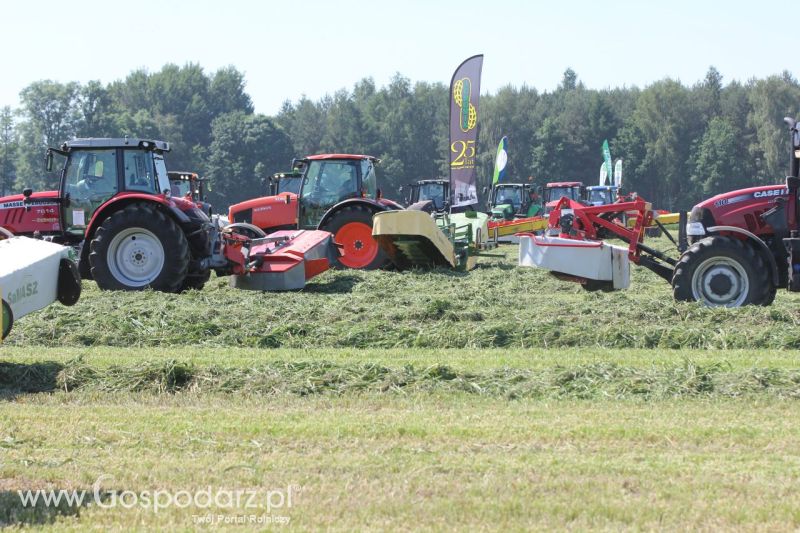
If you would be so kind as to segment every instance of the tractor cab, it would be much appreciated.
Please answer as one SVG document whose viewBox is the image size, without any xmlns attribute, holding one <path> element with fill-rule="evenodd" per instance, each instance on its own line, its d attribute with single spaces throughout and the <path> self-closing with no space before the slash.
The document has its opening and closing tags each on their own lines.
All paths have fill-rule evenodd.
<svg viewBox="0 0 800 533">
<path fill-rule="evenodd" d="M 596 206 L 613 204 L 618 201 L 619 187 L 612 185 L 590 186 L 586 188 L 586 202 L 591 205 Z"/>
<path fill-rule="evenodd" d="M 415 183 L 409 184 L 409 193 L 405 200 L 408 206 L 422 202 L 431 202 L 434 211 L 438 212 L 442 212 L 447 210 L 449 203 L 449 195 L 450 185 L 449 180 L 443 179 L 430 179 L 426 180 L 419 180 Z"/>
<path fill-rule="evenodd" d="M 267 179 L 269 187 L 269 195 L 274 196 L 286 193 L 298 194 L 300 191 L 302 180 L 302 169 L 297 168 L 289 172 L 282 172 L 274 174 Z"/>
<path fill-rule="evenodd" d="M 201 177 L 196 173 L 192 172 L 174 171 L 168 171 L 170 186 L 171 196 L 186 199 L 193 202 L 207 214 L 211 214 L 211 205 L 206 200 L 204 184 L 207 180 Z"/>
<path fill-rule="evenodd" d="M 332 155 L 315 155 L 307 158 L 299 195 L 299 223 L 301 228 L 316 228 L 328 210 L 343 201 L 356 198 L 378 198 L 378 193 L 375 167 L 376 159 L 369 156 L 334 154 Z"/>
<path fill-rule="evenodd" d="M 28 188 L 21 194 L 0 198 L 0 219 L 4 228 L 16 234 L 27 235 L 37 232 L 58 242 L 75 243 L 82 241 L 95 214 L 111 202 L 121 197 L 145 197 L 164 196 L 170 193 L 171 187 L 164 159 L 164 153 L 169 151 L 168 143 L 161 141 L 127 139 L 77 139 L 63 143 L 61 147 L 48 149 L 45 160 L 48 173 L 53 171 L 55 154 L 65 158 L 58 191 L 33 192 Z"/>
<path fill-rule="evenodd" d="M 122 195 L 153 195 L 170 194 L 171 186 L 163 155 L 169 150 L 169 144 L 158 141 L 130 141 L 131 147 L 126 146 L 127 139 L 79 139 L 64 143 L 59 151 L 51 148 L 48 152 L 48 170 L 51 155 L 55 152 L 66 157 L 59 194 L 63 200 L 62 221 L 63 230 L 67 233 L 83 239 L 87 226 L 97 210 L 113 198 Z"/>
<path fill-rule="evenodd" d="M 576 202 L 583 202 L 585 194 L 585 185 L 581 182 L 573 181 L 575 182 L 555 182 L 547 183 L 543 192 L 543 199 L 546 214 L 553 210 L 560 199 L 564 197 Z"/>
<path fill-rule="evenodd" d="M 523 218 L 535 216 L 539 214 L 541 210 L 541 206 L 538 202 L 538 196 L 529 184 L 515 183 L 496 184 L 492 189 L 489 200 L 489 208 L 492 219 L 497 220 L 512 220 L 515 218 Z"/>
</svg>

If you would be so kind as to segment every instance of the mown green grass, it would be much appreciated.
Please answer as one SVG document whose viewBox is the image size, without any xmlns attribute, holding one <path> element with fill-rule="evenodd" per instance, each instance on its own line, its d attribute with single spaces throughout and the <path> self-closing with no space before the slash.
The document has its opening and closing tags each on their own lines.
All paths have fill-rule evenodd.
<svg viewBox="0 0 800 533">
<path fill-rule="evenodd" d="M 631 291 L 593 294 L 536 270 L 515 268 L 516 246 L 506 246 L 472 272 L 327 272 L 298 293 L 239 292 L 216 278 L 202 291 L 176 295 L 100 292 L 88 281 L 81 301 L 71 309 L 56 305 L 21 320 L 0 351 L 0 525 L 65 530 L 180 530 L 197 528 L 192 518 L 206 510 L 181 509 L 21 508 L 16 490 L 47 488 L 86 489 L 103 473 L 113 478 L 106 488 L 136 491 L 301 487 L 293 509 L 274 512 L 291 517 L 290 527 L 305 530 L 421 529 L 426 530 L 636 529 L 785 530 L 800 528 L 799 434 L 800 394 L 800 296 L 780 292 L 772 308 L 716 309 L 672 301 L 669 285 L 646 270 L 635 268 Z M 250 510 L 232 509 L 222 514 L 250 514 Z"/>
<path fill-rule="evenodd" d="M 454 393 L 402 397 L 379 395 L 324 397 L 177 394 L 173 395 L 82 392 L 27 396 L 0 405 L 0 436 L 3 470 L 0 493 L 7 515 L 22 512 L 13 507 L 18 488 L 90 488 L 100 475 L 110 475 L 102 487 L 118 491 L 197 490 L 204 488 L 301 487 L 293 506 L 273 513 L 289 516 L 295 529 L 408 529 L 441 530 L 619 529 L 792 530 L 800 525 L 800 483 L 797 476 L 800 402 L 765 398 L 644 402 L 611 400 L 506 400 Z M 197 510 L 172 508 L 158 511 L 87 506 L 55 517 L 41 510 L 24 523 L 53 522 L 53 529 L 82 531 L 92 527 L 123 530 L 190 529 Z"/>
<path fill-rule="evenodd" d="M 505 245 L 498 251 L 503 257 L 482 259 L 478 269 L 464 274 L 443 270 L 428 272 L 382 272 L 330 271 L 314 279 L 303 291 L 284 293 L 260 293 L 229 289 L 226 279 L 213 278 L 204 290 L 174 296 L 154 292 L 108 293 L 99 291 L 92 282 L 85 282 L 83 299 L 71 309 L 54 305 L 20 322 L 4 346 L 71 346 L 160 347 L 185 346 L 264 348 L 485 348 L 553 348 L 576 347 L 686 349 L 799 349 L 800 341 L 800 295 L 780 292 L 774 306 L 737 309 L 708 309 L 700 305 L 673 302 L 669 285 L 647 270 L 633 266 L 632 290 L 609 293 L 587 293 L 574 283 L 559 281 L 543 271 L 515 266 L 517 246 Z"/>
</svg>

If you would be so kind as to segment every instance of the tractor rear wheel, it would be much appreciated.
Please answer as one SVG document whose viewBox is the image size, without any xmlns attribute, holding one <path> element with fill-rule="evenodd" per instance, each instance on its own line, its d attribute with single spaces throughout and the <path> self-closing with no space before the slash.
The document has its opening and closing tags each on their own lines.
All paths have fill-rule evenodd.
<svg viewBox="0 0 800 533">
<path fill-rule="evenodd" d="M 711 236 L 696 242 L 685 252 L 675 267 L 672 280 L 673 294 L 677 301 L 699 301 L 711 307 L 738 307 L 746 305 L 767 305 L 774 288 L 769 277 L 767 266 L 759 253 L 740 239 L 721 236 Z"/>
<path fill-rule="evenodd" d="M 2 315 L 0 322 L 2 323 L 2 327 L 0 333 L 0 340 L 5 339 L 10 332 L 14 321 L 13 312 L 9 304 L 4 300 L 0 299 L 0 312 Z"/>
<path fill-rule="evenodd" d="M 190 256 L 188 241 L 181 228 L 169 217 L 154 206 L 134 204 L 114 213 L 102 222 L 91 242 L 89 258 L 92 276 L 102 290 L 141 290 L 148 287 L 163 292 L 177 292 L 181 290 L 187 275 Z"/>
<path fill-rule="evenodd" d="M 372 223 L 373 211 L 361 205 L 350 205 L 343 208 L 334 214 L 320 229 L 328 231 L 334 234 L 334 241 L 344 247 L 343 256 L 338 259 L 337 267 L 368 270 L 380 269 L 388 263 L 389 259 L 372 235 Z"/>
</svg>

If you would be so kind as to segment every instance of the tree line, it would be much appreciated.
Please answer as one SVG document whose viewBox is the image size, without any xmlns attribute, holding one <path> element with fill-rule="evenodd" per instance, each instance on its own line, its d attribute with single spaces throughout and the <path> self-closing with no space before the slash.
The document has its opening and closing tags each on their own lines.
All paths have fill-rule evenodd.
<svg viewBox="0 0 800 533">
<path fill-rule="evenodd" d="M 45 150 L 73 137 L 138 137 L 168 140 L 172 146 L 167 165 L 172 169 L 196 171 L 211 180 L 210 201 L 224 210 L 229 204 L 266 193 L 262 180 L 272 173 L 288 169 L 292 158 L 323 152 L 364 153 L 381 158 L 380 183 L 386 197 L 400 197 L 399 187 L 418 179 L 446 177 L 449 159 L 448 132 L 448 87 L 441 83 L 413 82 L 399 74 L 381 88 L 369 77 L 317 100 L 304 97 L 286 102 L 274 117 L 255 113 L 242 73 L 232 66 L 208 73 L 197 64 L 167 65 L 157 72 L 136 70 L 123 79 L 104 85 L 97 81 L 61 83 L 47 80 L 33 82 L 20 93 L 20 108 L 0 107 L 0 194 L 31 187 L 35 190 L 54 188 L 59 176 L 45 174 L 42 161 Z M 549 181 L 575 180 L 595 184 L 602 160 L 600 146 L 608 138 L 613 157 L 624 159 L 624 190 L 637 192 L 661 209 L 687 208 L 712 194 L 748 186 L 783 182 L 790 153 L 782 117 L 795 116 L 800 108 L 800 84 L 788 71 L 762 79 L 725 83 L 721 74 L 711 66 L 704 79 L 690 86 L 668 78 L 642 88 L 588 89 L 569 68 L 556 90 L 541 92 L 534 88 L 507 86 L 481 98 L 479 114 L 478 190 L 490 183 L 497 144 L 503 135 L 509 137 L 509 174 L 512 181 L 529 181 L 539 186 Z"/>
</svg>

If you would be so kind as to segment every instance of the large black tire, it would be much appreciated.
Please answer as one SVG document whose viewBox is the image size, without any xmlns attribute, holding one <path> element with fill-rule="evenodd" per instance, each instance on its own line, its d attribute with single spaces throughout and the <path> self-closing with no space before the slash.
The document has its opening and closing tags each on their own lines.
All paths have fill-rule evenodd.
<svg viewBox="0 0 800 533">
<path fill-rule="evenodd" d="M 751 246 L 739 239 L 722 236 L 711 236 L 694 243 L 683 255 L 675 267 L 672 280 L 673 294 L 677 301 L 700 301 L 709 306 L 739 307 L 745 305 L 768 305 L 774 297 L 774 287 L 771 281 L 768 267 L 760 254 Z"/>
<path fill-rule="evenodd" d="M 174 221 L 154 206 L 143 204 L 134 204 L 114 213 L 102 222 L 91 242 L 89 258 L 92 276 L 102 290 L 140 290 L 148 288 L 164 292 L 179 292 L 183 286 L 187 274 L 190 257 L 189 245 L 184 233 Z"/>
<path fill-rule="evenodd" d="M 59 302 L 66 306 L 72 306 L 79 300 L 82 288 L 80 277 L 77 264 L 70 259 L 62 258 L 60 262 L 59 269 L 57 292 L 57 298 Z"/>
<path fill-rule="evenodd" d="M 0 339 L 5 339 L 10 332 L 13 326 L 14 321 L 13 312 L 9 304 L 4 300 L 0 299 L 0 313 L 2 313 L 2 320 L 0 320 L 2 323 L 2 329 L 0 332 Z"/>
<path fill-rule="evenodd" d="M 586 282 L 581 284 L 581 287 L 585 290 L 589 292 L 595 292 L 599 291 L 606 292 L 612 292 L 614 289 L 613 285 L 613 281 L 607 281 L 591 280 L 587 279 Z"/>
<path fill-rule="evenodd" d="M 211 270 L 207 270 L 202 273 L 191 273 L 187 275 L 182 284 L 179 291 L 180 292 L 187 290 L 202 290 L 210 278 Z"/>
<path fill-rule="evenodd" d="M 334 236 L 334 241 L 344 246 L 344 257 L 340 258 L 334 266 L 338 268 L 352 268 L 364 270 L 373 270 L 385 267 L 389 262 L 389 258 L 371 235 L 374 211 L 365 206 L 356 204 L 343 207 L 325 222 L 319 229 L 331 232 Z M 368 233 L 363 225 L 369 228 Z"/>
</svg>

